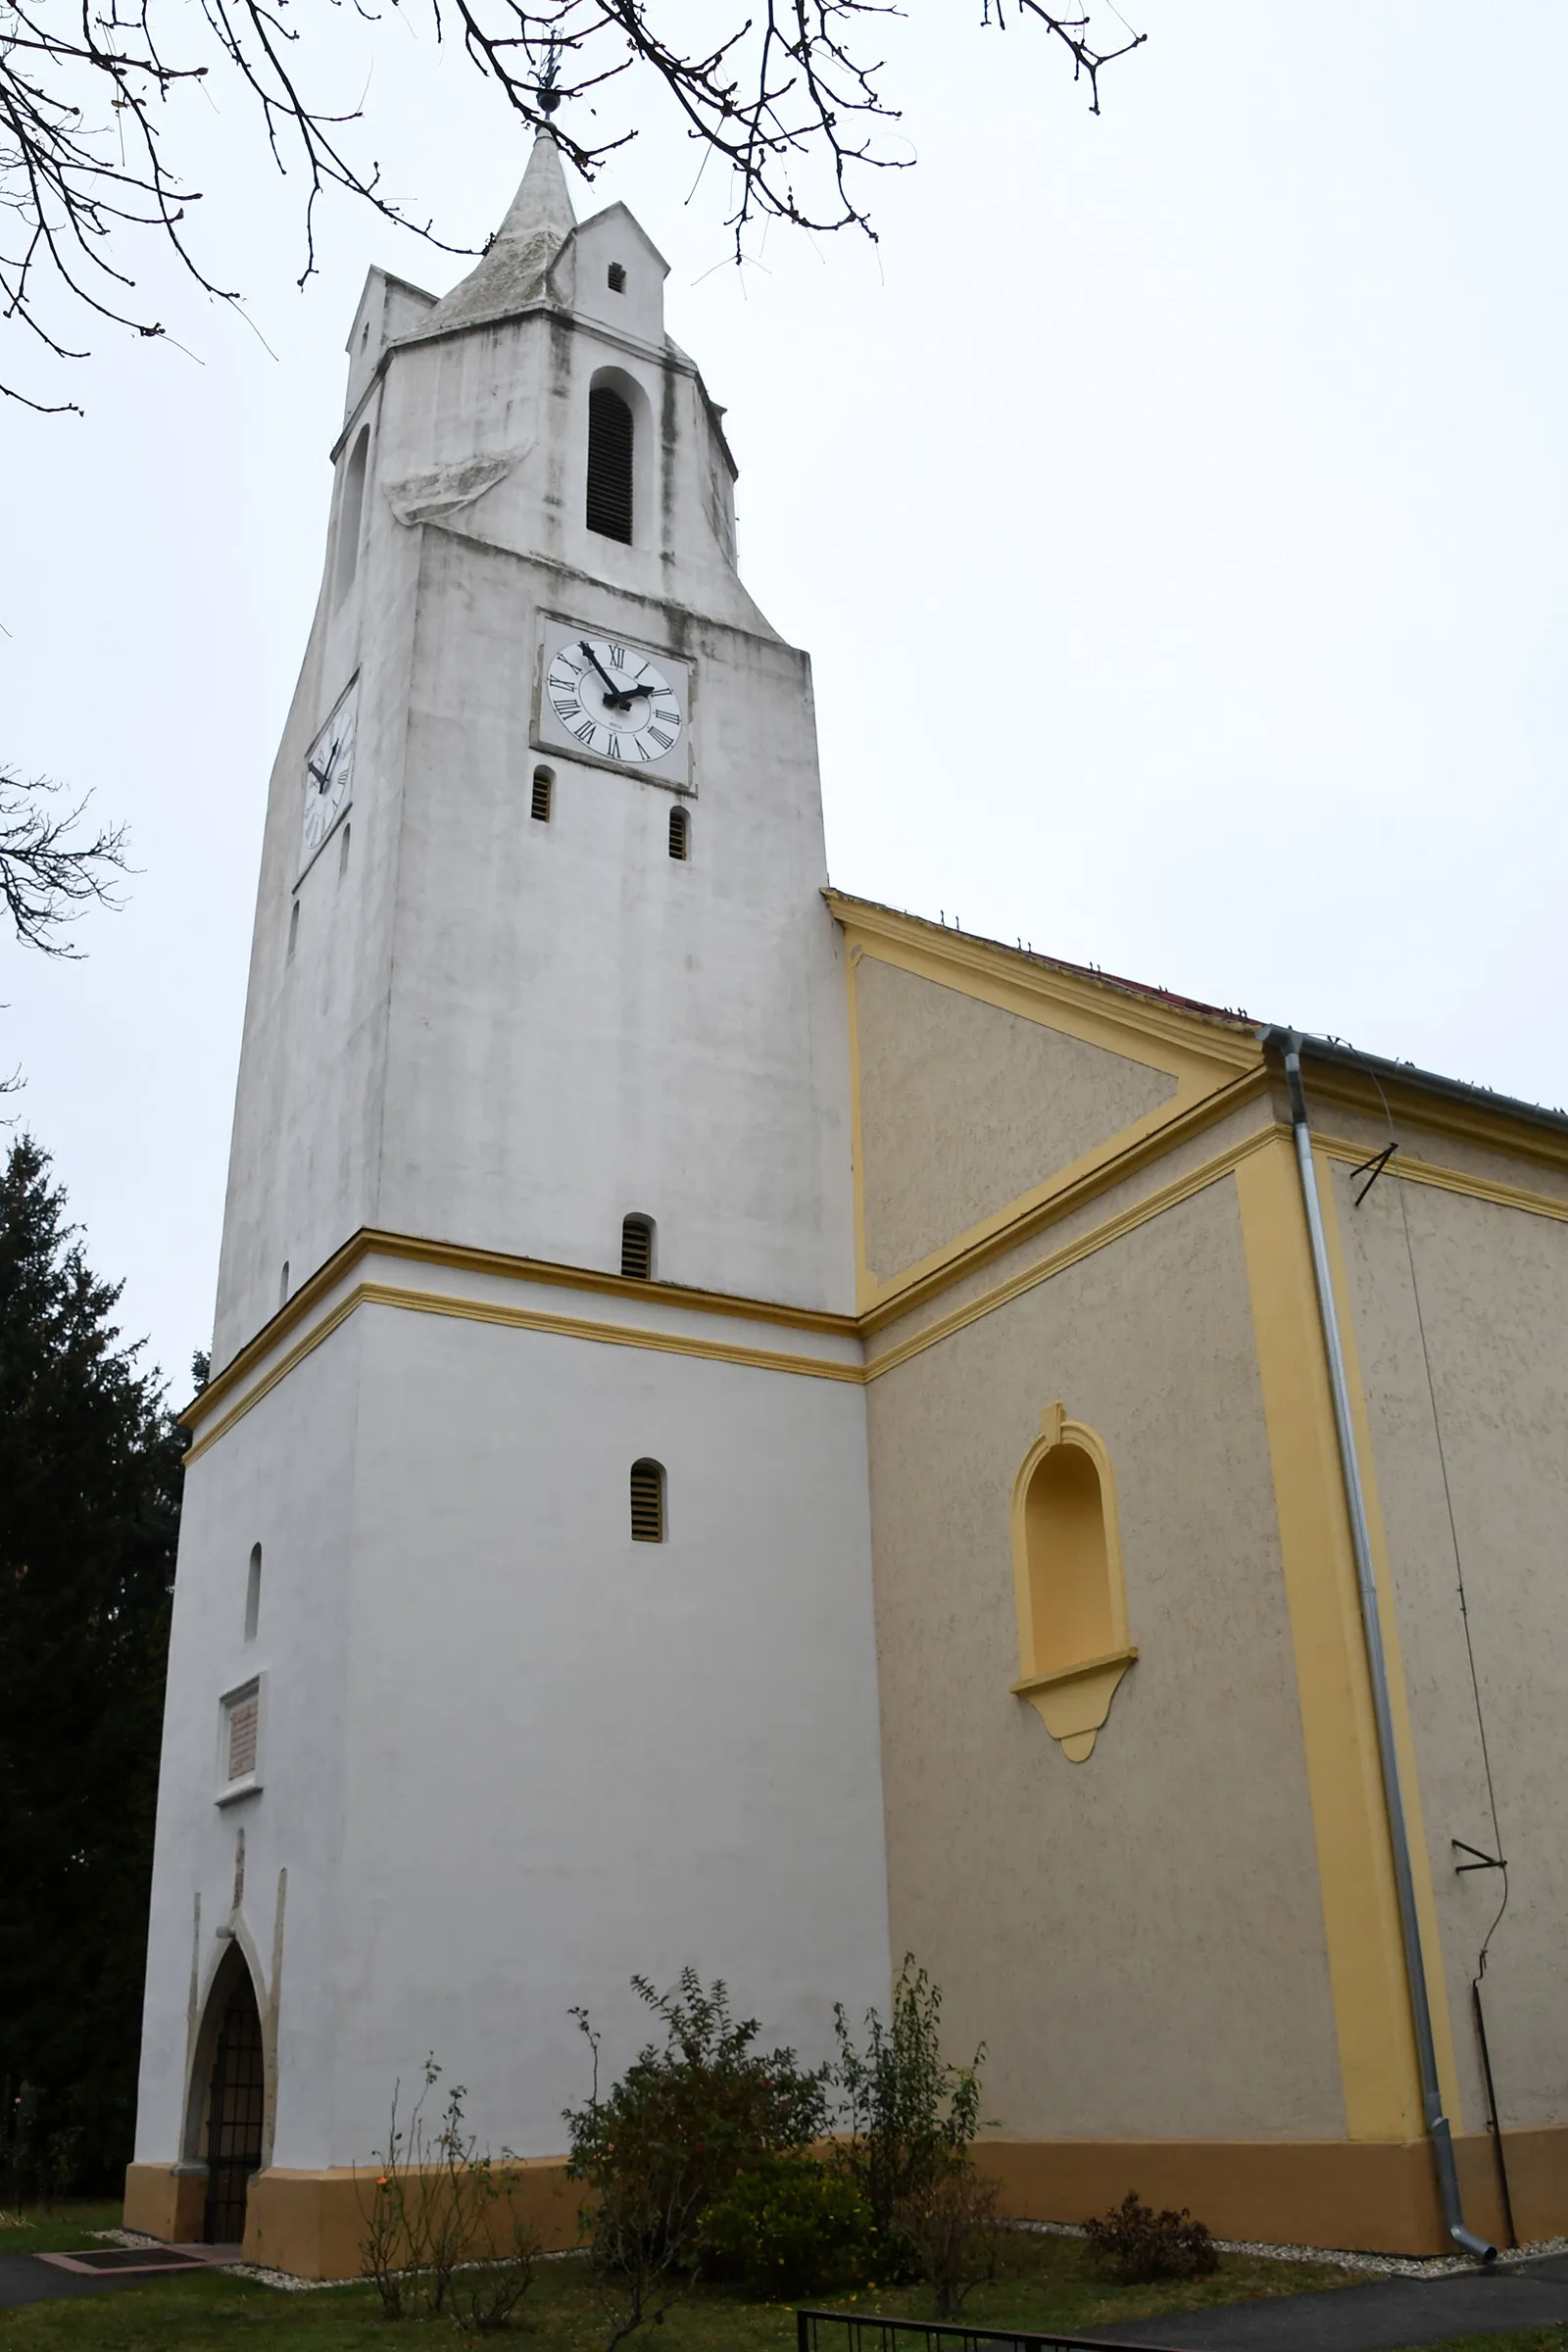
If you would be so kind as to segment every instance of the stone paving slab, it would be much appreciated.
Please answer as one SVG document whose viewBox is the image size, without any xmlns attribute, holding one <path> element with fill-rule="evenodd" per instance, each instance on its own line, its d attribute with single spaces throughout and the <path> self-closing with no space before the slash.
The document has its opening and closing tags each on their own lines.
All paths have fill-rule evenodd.
<svg viewBox="0 0 1568 2352">
<path fill-rule="evenodd" d="M 1135 2331 L 1141 2345 L 1182 2348 L 1182 2352 L 1398 2352 L 1468 2335 L 1492 2334 L 1568 2322 L 1568 2258 L 1558 2256 L 1431 2280 L 1393 2279 L 1140 2321 L 1136 2328 L 1088 2331 L 1106 2338 Z"/>
<path fill-rule="evenodd" d="M 16 2307 L 36 2302 L 104 2291 L 209 2267 L 217 2260 L 232 2260 L 238 2249 L 160 2248 L 161 2254 L 182 2253 L 184 2260 L 160 2262 L 155 2255 L 138 2269 L 80 2267 L 83 2257 L 33 2252 L 0 2253 L 0 2308 Z"/>
</svg>

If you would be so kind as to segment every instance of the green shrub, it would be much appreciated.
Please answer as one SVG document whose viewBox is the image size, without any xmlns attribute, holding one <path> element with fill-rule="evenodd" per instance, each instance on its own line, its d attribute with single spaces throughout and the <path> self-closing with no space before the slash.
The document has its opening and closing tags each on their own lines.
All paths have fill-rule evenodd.
<svg viewBox="0 0 1568 2352">
<path fill-rule="evenodd" d="M 749 2286 L 777 2300 L 805 2294 L 831 2280 L 867 2273 L 871 2256 L 872 2232 L 869 2210 L 857 2185 L 838 2169 L 802 2157 L 773 2159 L 736 2177 L 725 2196 L 708 2209 L 701 2223 L 703 2239 Z"/>
<path fill-rule="evenodd" d="M 575 2012 L 593 2054 L 593 2089 L 587 2106 L 564 2113 L 571 2142 L 567 2173 L 587 2187 L 583 2226 L 595 2282 L 615 2343 L 648 2321 L 657 2324 L 702 2266 L 702 2216 L 724 2197 L 741 2173 L 772 2158 L 800 2154 L 827 2126 L 826 2070 L 807 2072 L 790 2049 L 757 2051 L 758 2021 L 734 2019 L 723 1983 L 709 1987 L 688 1968 L 672 1992 L 660 1994 L 646 1979 L 633 1978 L 633 1988 L 664 2026 L 664 2042 L 646 2045 L 618 2082 L 601 2094 L 598 2078 L 598 2036 L 585 2012 Z"/>
<path fill-rule="evenodd" d="M 1131 2189 L 1120 2206 L 1085 2224 L 1092 2257 L 1102 2273 L 1125 2284 L 1207 2276 L 1218 2268 L 1218 2254 L 1206 2226 L 1192 2219 L 1188 2209 L 1152 2211 Z"/>
<path fill-rule="evenodd" d="M 907 1953 L 893 1990 L 892 2021 L 886 2025 L 875 2010 L 866 2012 L 864 2048 L 853 2041 L 842 2004 L 835 2011 L 839 2055 L 831 2075 L 843 2097 L 848 2133 L 838 2159 L 866 2201 L 877 2235 L 880 2277 L 917 2274 L 919 2259 L 901 2237 L 896 2217 L 900 2206 L 931 2189 L 938 2180 L 967 2168 L 969 2146 L 977 2130 L 984 2044 L 962 2068 L 944 2059 L 940 2043 L 941 1991 Z M 896 2268 L 892 2249 L 906 2247 Z"/>
</svg>

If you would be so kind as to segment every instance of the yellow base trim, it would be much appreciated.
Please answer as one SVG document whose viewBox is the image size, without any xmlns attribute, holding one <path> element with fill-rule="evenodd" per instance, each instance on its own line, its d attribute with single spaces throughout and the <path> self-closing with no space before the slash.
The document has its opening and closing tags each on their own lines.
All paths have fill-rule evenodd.
<svg viewBox="0 0 1568 2352">
<path fill-rule="evenodd" d="M 127 2167 L 122 2220 L 125 2229 L 173 2243 L 199 2243 L 203 2237 L 208 2180 L 207 2166 L 164 2166 L 132 2163 Z"/>
<path fill-rule="evenodd" d="M 978 2144 L 977 2163 L 1001 2183 L 1003 2210 L 1018 2219 L 1079 2222 L 1119 2202 L 1131 2188 L 1154 2207 L 1185 2205 L 1219 2236 L 1412 2255 L 1447 2252 L 1428 2141 L 1031 2140 L 996 2138 Z M 303 2278 L 349 2278 L 361 2275 L 366 2213 L 375 2175 L 370 2167 L 264 2171 L 250 2184 L 244 2258 Z M 1516 2222 L 1525 2242 L 1568 2232 L 1568 2127 L 1505 2134 L 1504 2145 Z M 173 2243 L 201 2239 L 205 2171 L 133 2163 L 126 2174 L 125 2227 Z M 566 2179 L 564 2158 L 522 2162 L 501 2229 L 507 2231 L 513 2209 L 529 2224 L 548 2252 L 577 2244 L 581 2189 Z M 1495 2243 L 1505 2242 L 1494 2147 L 1486 2134 L 1458 2136 L 1454 2151 L 1468 2220 Z"/>
<path fill-rule="evenodd" d="M 1033 2141 L 994 2139 L 981 2142 L 975 2153 L 980 2167 L 1001 2182 L 1003 2209 L 1015 2218 L 1080 2222 L 1118 2203 L 1131 2188 L 1153 2207 L 1186 2207 L 1219 2237 L 1417 2256 L 1452 2251 L 1445 2232 L 1429 2141 Z M 1568 2230 L 1568 2128 L 1505 2134 L 1505 2151 L 1517 2226 L 1526 2242 Z M 1468 2222 L 1498 2245 L 1506 2244 L 1494 2143 L 1485 2134 L 1456 2138 L 1455 2156 Z"/>
<path fill-rule="evenodd" d="M 315 2170 L 270 2169 L 255 2176 L 249 2185 L 243 2259 L 300 2278 L 345 2279 L 363 2275 L 363 2247 L 377 2176 L 375 2166 Z M 514 2216 L 533 2230 L 544 2252 L 565 2251 L 579 2242 L 578 2220 L 583 2190 L 566 2177 L 564 2157 L 524 2160 L 506 2167 L 508 2186 L 483 2225 L 490 2235 L 470 2248 L 476 2259 L 507 2247 Z M 207 2174 L 135 2163 L 127 2169 L 124 2226 L 175 2243 L 200 2240 Z"/>
</svg>

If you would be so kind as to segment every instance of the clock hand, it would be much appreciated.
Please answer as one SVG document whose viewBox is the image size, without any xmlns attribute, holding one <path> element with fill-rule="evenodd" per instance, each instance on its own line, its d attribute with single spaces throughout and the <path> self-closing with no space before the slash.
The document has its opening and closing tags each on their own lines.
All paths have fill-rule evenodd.
<svg viewBox="0 0 1568 2352">
<path fill-rule="evenodd" d="M 604 684 L 609 706 L 622 711 L 628 710 L 633 699 L 649 690 L 637 685 L 625 691 L 617 687 L 598 660 L 587 641 L 579 641 L 579 649 L 586 657 Z"/>
<path fill-rule="evenodd" d="M 318 768 L 313 760 L 308 760 L 307 764 L 309 773 L 317 779 L 318 790 L 324 794 L 330 787 L 332 771 L 342 748 L 340 739 L 328 754 L 324 770 Z"/>
</svg>

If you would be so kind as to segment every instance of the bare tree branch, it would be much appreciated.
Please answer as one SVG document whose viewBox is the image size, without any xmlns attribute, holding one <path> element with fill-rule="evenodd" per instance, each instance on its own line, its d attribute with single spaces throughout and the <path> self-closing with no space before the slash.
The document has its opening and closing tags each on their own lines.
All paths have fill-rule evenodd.
<svg viewBox="0 0 1568 2352">
<path fill-rule="evenodd" d="M 314 270 L 317 206 L 323 193 L 342 191 L 450 252 L 431 220 L 416 220 L 385 191 L 380 167 L 359 154 L 361 113 L 326 110 L 309 85 L 317 54 L 310 9 L 349 7 L 369 27 L 379 20 L 370 0 L 0 0 L 0 315 L 51 361 L 84 357 L 78 326 L 101 320 L 146 338 L 166 331 L 139 304 L 127 262 L 139 232 L 153 231 L 210 297 L 236 302 L 190 241 L 190 214 L 201 193 L 182 183 L 177 163 L 178 98 L 218 66 L 249 92 L 277 171 L 304 178 L 304 283 Z M 737 243 L 759 215 L 818 231 L 855 227 L 872 236 L 866 174 L 908 165 L 890 129 L 901 118 L 880 92 L 883 64 L 870 51 L 875 20 L 901 14 L 893 0 L 759 0 L 713 47 L 690 44 L 677 0 L 383 0 L 387 8 L 425 8 L 438 40 L 452 22 L 470 59 L 523 123 L 552 128 L 564 156 L 590 180 L 630 131 L 594 141 L 557 112 L 632 73 L 662 92 L 692 140 L 729 167 L 736 194 L 729 221 Z M 1063 16 L 1038 0 L 1010 1 L 1068 53 L 1098 114 L 1102 69 L 1143 43 L 1142 33 L 1103 49 L 1092 37 L 1090 10 Z M 75 409 L 0 379 L 0 394 L 47 414 Z M 982 23 L 1005 30 L 1007 0 L 982 0 Z"/>
<path fill-rule="evenodd" d="M 79 954 L 62 935 L 63 929 L 89 901 L 117 909 L 115 877 L 127 871 L 124 826 L 101 829 L 90 839 L 71 839 L 87 804 L 85 799 L 60 817 L 41 805 L 37 796 L 58 793 L 60 786 L 44 778 L 24 782 L 14 768 L 0 765 L 0 897 L 20 942 L 48 955 L 72 958 Z"/>
</svg>

